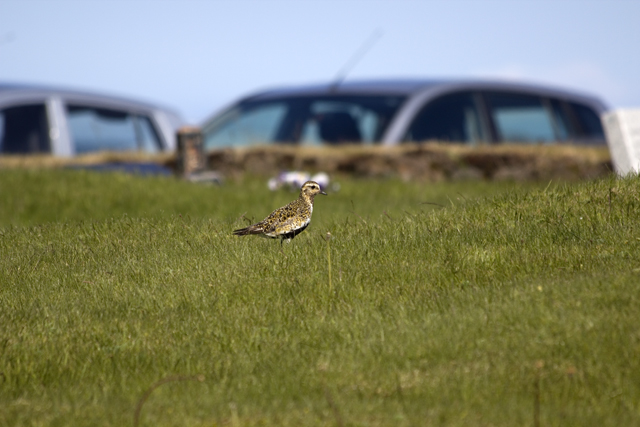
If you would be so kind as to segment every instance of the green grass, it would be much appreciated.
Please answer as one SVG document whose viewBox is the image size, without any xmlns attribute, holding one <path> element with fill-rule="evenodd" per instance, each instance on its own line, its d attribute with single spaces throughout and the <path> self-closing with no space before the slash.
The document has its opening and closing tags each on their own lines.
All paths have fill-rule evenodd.
<svg viewBox="0 0 640 427">
<path fill-rule="evenodd" d="M 297 197 L 297 192 L 280 191 L 273 193 L 267 190 L 266 180 L 255 177 L 229 182 L 222 186 L 195 185 L 170 178 L 138 178 L 122 174 L 110 174 L 80 171 L 58 170 L 39 171 L 29 170 L 0 170 L 0 192 L 2 200 L 0 207 L 0 227 L 36 225 L 51 222 L 72 222 L 127 217 L 173 218 L 178 215 L 233 222 L 243 214 L 258 221 L 275 209 Z M 431 211 L 438 206 L 429 204 L 449 205 L 459 199 L 494 194 L 516 188 L 533 188 L 537 184 L 504 182 L 499 184 L 481 181 L 471 185 L 467 182 L 432 184 L 403 184 L 397 180 L 355 180 L 337 179 L 341 189 L 330 198 L 324 213 L 314 218 L 314 225 L 317 220 L 330 222 L 335 218 L 343 218 L 357 211 L 358 215 L 380 215 L 396 213 L 403 215 L 405 210 L 418 211 Z"/>
<path fill-rule="evenodd" d="M 533 425 L 537 415 L 541 425 L 640 425 L 640 182 L 639 178 L 519 188 L 507 183 L 402 184 L 396 181 L 342 181 L 342 191 L 318 199 L 311 227 L 281 250 L 278 241 L 229 235 L 243 212 L 257 220 L 293 197 L 291 193 L 267 193 L 261 180 L 249 179 L 219 187 L 203 187 L 162 179 L 66 172 L 0 172 L 1 193 L 9 200 L 0 213 L 0 425 L 133 425 L 135 410 L 147 390 L 158 384 L 141 408 L 140 425 L 195 426 L 312 426 Z M 329 285 L 325 232 L 331 231 L 331 289 Z M 185 378 L 158 385 L 159 380 Z"/>
</svg>

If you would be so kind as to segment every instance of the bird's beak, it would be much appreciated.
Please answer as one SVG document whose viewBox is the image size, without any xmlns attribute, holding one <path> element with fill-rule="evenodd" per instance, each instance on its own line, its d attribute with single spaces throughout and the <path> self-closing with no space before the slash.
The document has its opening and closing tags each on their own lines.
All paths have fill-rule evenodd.
<svg viewBox="0 0 640 427">
<path fill-rule="evenodd" d="M 325 195 L 327 195 L 327 193 L 323 191 L 321 191 L 320 194 Z"/>
</svg>

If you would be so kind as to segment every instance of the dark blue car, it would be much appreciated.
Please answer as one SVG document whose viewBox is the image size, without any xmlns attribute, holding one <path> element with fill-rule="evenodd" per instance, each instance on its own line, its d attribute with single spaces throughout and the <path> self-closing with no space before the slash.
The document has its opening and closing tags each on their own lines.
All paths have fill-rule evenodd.
<svg viewBox="0 0 640 427">
<path fill-rule="evenodd" d="M 394 145 L 409 142 L 440 141 L 465 144 L 532 143 L 536 144 L 561 143 L 600 145 L 606 144 L 600 116 L 607 108 L 597 97 L 560 89 L 535 85 L 498 81 L 474 80 L 406 80 L 349 81 L 339 84 L 324 84 L 269 90 L 243 98 L 205 121 L 202 126 L 206 148 L 278 143 L 304 145 L 339 144 L 345 143 Z"/>
</svg>

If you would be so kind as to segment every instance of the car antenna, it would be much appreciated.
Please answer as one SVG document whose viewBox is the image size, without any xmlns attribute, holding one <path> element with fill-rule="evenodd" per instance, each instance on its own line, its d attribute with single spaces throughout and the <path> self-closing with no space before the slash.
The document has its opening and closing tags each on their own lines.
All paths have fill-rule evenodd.
<svg viewBox="0 0 640 427">
<path fill-rule="evenodd" d="M 330 86 L 330 91 L 335 91 L 343 82 L 346 79 L 347 75 L 364 56 L 379 39 L 383 35 L 383 31 L 378 28 L 371 35 L 354 53 L 340 70 L 333 81 Z"/>
</svg>

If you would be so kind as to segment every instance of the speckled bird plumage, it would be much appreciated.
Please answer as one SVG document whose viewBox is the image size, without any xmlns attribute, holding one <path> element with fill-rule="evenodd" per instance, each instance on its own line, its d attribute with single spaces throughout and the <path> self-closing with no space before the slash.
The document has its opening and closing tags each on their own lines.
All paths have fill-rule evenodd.
<svg viewBox="0 0 640 427">
<path fill-rule="evenodd" d="M 299 197 L 295 200 L 285 206 L 275 210 L 263 220 L 257 223 L 241 229 L 234 230 L 233 234 L 240 236 L 253 234 L 271 238 L 280 238 L 282 243 L 285 239 L 289 241 L 307 228 L 311 220 L 313 209 L 314 197 L 318 194 L 326 195 L 315 181 L 308 181 L 302 185 Z"/>
</svg>

